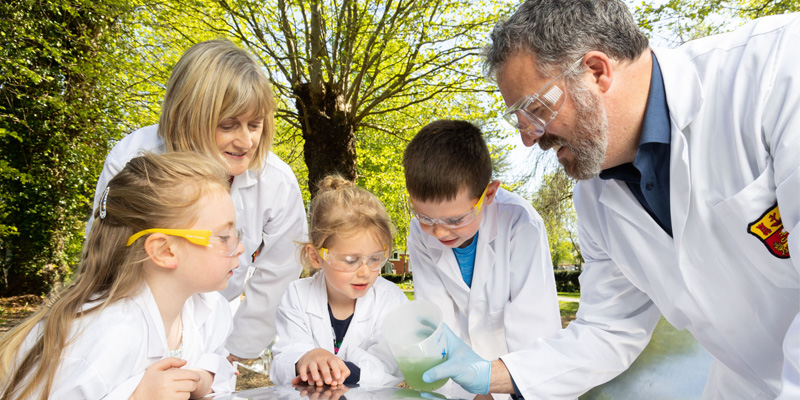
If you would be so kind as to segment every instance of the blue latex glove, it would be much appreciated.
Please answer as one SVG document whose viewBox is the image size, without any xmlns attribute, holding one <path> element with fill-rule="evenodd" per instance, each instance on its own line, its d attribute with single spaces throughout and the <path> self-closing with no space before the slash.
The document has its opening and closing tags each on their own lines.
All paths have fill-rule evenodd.
<svg viewBox="0 0 800 400">
<path fill-rule="evenodd" d="M 484 359 L 478 355 L 458 337 L 453 332 L 446 324 L 443 324 L 447 342 L 447 346 L 448 360 L 430 369 L 423 374 L 422 380 L 427 383 L 431 383 L 435 381 L 449 377 L 468 391 L 475 394 L 488 394 L 490 385 L 491 362 Z"/>
</svg>

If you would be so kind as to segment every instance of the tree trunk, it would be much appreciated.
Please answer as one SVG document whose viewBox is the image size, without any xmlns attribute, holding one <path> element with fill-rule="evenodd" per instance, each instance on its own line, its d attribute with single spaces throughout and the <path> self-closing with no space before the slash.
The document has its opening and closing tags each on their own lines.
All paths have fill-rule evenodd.
<svg viewBox="0 0 800 400">
<path fill-rule="evenodd" d="M 353 181 L 357 180 L 355 134 L 355 124 L 350 119 L 350 114 L 346 104 L 343 99 L 340 88 L 329 83 L 322 84 L 316 92 L 310 83 L 302 83 L 294 86 L 294 92 L 304 140 L 304 155 L 306 164 L 308 168 L 308 184 L 312 199 L 317 191 L 317 183 L 326 176 L 336 172 L 346 179 Z"/>
</svg>

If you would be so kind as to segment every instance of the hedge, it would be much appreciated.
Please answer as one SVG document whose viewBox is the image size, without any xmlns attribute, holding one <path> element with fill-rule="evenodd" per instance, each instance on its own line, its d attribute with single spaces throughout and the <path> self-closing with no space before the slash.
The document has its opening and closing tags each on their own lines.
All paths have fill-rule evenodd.
<svg viewBox="0 0 800 400">
<path fill-rule="evenodd" d="M 580 271 L 574 271 L 556 270 L 554 272 L 555 278 L 556 288 L 558 292 L 580 292 L 580 285 L 579 281 Z"/>
<path fill-rule="evenodd" d="M 412 280 L 412 273 L 408 273 L 404 275 L 402 274 L 382 274 L 381 276 L 386 279 L 396 284 L 399 284 L 405 281 L 409 281 Z"/>
</svg>

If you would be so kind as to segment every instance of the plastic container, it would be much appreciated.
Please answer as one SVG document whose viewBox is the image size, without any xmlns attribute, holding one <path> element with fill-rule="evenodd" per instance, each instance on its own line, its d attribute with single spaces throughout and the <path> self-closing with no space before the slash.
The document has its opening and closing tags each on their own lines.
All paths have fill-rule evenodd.
<svg viewBox="0 0 800 400">
<path fill-rule="evenodd" d="M 392 353 L 407 384 L 412 388 L 425 391 L 432 391 L 441 387 L 447 382 L 447 378 L 431 383 L 425 383 L 422 379 L 422 374 L 429 369 L 447 360 L 447 347 L 446 338 L 442 325 L 442 312 L 434 303 L 424 300 L 415 300 L 400 305 L 387 314 L 382 325 L 382 334 L 390 346 Z"/>
</svg>

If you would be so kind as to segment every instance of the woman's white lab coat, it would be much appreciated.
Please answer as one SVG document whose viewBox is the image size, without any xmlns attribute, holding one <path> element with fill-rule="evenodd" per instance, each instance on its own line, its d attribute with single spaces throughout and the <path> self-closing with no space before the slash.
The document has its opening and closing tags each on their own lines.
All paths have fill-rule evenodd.
<svg viewBox="0 0 800 400">
<path fill-rule="evenodd" d="M 293 282 L 283 297 L 278 308 L 277 326 L 279 341 L 271 348 L 274 356 L 270 370 L 270 379 L 277 385 L 291 384 L 291 380 L 296 377 L 295 364 L 305 353 L 316 348 L 322 348 L 334 354 L 334 335 L 328 310 L 328 299 L 324 274 L 321 270 L 313 276 Z M 360 368 L 360 386 L 394 386 L 401 382 L 403 378 L 387 344 L 381 335 L 381 325 L 384 318 L 389 311 L 408 300 L 404 293 L 393 283 L 379 276 L 374 284 L 363 297 L 357 299 L 354 314 L 337 355 L 341 360 L 352 362 Z"/>
<path fill-rule="evenodd" d="M 249 170 L 235 177 L 231 189 L 231 196 L 235 206 L 237 228 L 243 230 L 245 251 L 239 258 L 241 267 L 236 269 L 227 286 L 221 293 L 230 300 L 237 300 L 244 291 L 245 296 L 234 317 L 234 329 L 228 341 L 227 348 L 234 355 L 245 358 L 257 357 L 275 337 L 275 316 L 277 305 L 290 282 L 298 278 L 301 270 L 296 255 L 296 241 L 305 241 L 307 237 L 307 221 L 301 193 L 296 179 L 290 167 L 270 151 L 263 169 L 259 171 Z M 125 165 L 130 159 L 146 152 L 160 154 L 166 151 L 163 141 L 157 136 L 157 125 L 152 125 L 138 130 L 126 136 L 113 148 L 107 157 L 97 184 L 93 208 L 98 206 L 107 184 Z M 91 218 L 87 225 L 87 234 L 93 222 Z M 251 268 L 253 276 L 247 280 L 247 274 Z M 253 256 L 258 250 L 258 257 Z"/>
<path fill-rule="evenodd" d="M 102 311 L 77 320 L 73 325 L 70 336 L 79 335 L 62 353 L 62 363 L 57 372 L 49 398 L 69 400 L 114 399 L 128 399 L 140 383 L 146 368 L 158 361 L 170 356 L 163 320 L 149 288 L 145 285 L 143 290 L 136 296 L 113 303 Z M 231 316 L 227 301 L 217 292 L 194 294 L 186 302 L 182 310 L 183 333 L 181 358 L 188 361 L 184 368 L 199 368 L 211 372 L 214 377 L 212 388 L 216 393 L 233 392 L 235 385 L 235 371 L 226 358 L 228 354 L 224 346 L 231 327 Z M 41 323 L 28 336 L 23 346 L 23 355 L 33 345 L 40 334 Z"/>
<path fill-rule="evenodd" d="M 597 178 L 577 184 L 575 195 L 581 249 L 586 262 L 581 278 L 581 303 L 576 320 L 556 338 L 537 342 L 529 350 L 502 357 L 525 399 L 572 399 L 594 386 L 605 382 L 628 367 L 647 343 L 661 313 L 677 329 L 687 328 L 714 358 L 703 399 L 749 399 L 800 398 L 800 290 L 800 71 L 797 60 L 800 49 L 800 19 L 797 14 L 760 19 L 731 34 L 698 40 L 676 50 L 655 50 L 663 75 L 671 122 L 670 201 L 674 240 L 657 225 L 622 182 Z"/>
</svg>

